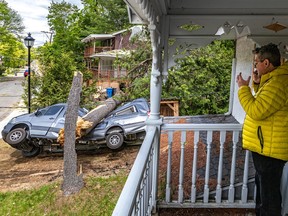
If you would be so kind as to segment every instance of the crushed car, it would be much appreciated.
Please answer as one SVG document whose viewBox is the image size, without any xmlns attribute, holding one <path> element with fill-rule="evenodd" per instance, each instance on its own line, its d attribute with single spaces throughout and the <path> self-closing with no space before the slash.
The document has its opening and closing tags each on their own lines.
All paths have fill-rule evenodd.
<svg viewBox="0 0 288 216">
<path fill-rule="evenodd" d="M 64 128 L 65 116 L 67 109 L 67 103 L 60 103 L 39 109 L 34 112 L 29 114 L 25 114 L 12 118 L 7 124 L 1 132 L 3 140 L 12 147 L 22 151 L 22 155 L 28 157 L 37 156 L 41 151 L 59 152 L 63 152 L 63 148 L 57 141 L 60 129 Z M 124 144 L 133 144 L 141 142 L 145 137 L 146 121 L 149 115 L 150 109 L 147 100 L 143 98 L 139 98 L 129 102 L 125 103 L 111 112 L 103 119 L 87 134 L 79 139 L 77 139 L 75 145 L 77 150 L 86 150 L 97 149 L 102 146 L 106 146 L 111 149 L 118 150 L 122 148 Z M 78 116 L 82 117 L 89 112 L 84 108 L 78 108 Z"/>
</svg>

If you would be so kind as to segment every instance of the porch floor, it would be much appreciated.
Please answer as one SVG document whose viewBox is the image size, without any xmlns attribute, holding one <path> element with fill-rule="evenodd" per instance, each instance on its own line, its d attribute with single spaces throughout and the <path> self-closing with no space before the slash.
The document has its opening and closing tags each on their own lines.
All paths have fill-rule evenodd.
<svg viewBox="0 0 288 216">
<path fill-rule="evenodd" d="M 238 216 L 255 216 L 255 210 L 253 209 L 225 209 L 221 208 L 215 209 L 201 209 L 197 208 L 191 209 L 183 208 L 185 209 L 177 209 L 168 208 L 164 209 L 159 209 L 158 214 L 158 216 L 192 216 L 190 215 L 197 216 L 231 216 L 229 215 Z"/>
</svg>

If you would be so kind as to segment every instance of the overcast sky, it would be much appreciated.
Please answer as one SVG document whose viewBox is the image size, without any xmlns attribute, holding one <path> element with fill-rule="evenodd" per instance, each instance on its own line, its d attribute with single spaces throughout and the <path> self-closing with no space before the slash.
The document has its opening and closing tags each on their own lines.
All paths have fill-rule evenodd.
<svg viewBox="0 0 288 216">
<path fill-rule="evenodd" d="M 49 29 L 46 18 L 48 14 L 48 7 L 52 1 L 53 0 L 4 0 L 8 3 L 8 7 L 11 8 L 19 13 L 23 20 L 23 23 L 25 27 L 25 35 L 27 35 L 29 31 L 30 32 L 32 37 L 35 39 L 35 46 L 40 46 L 44 44 L 45 42 L 49 40 L 47 36 L 51 36 L 48 34 L 43 33 L 43 31 L 49 32 Z M 82 8 L 81 0 L 65 0 L 65 1 L 78 6 L 78 8 Z M 54 2 L 60 2 L 63 0 L 54 0 Z"/>
</svg>

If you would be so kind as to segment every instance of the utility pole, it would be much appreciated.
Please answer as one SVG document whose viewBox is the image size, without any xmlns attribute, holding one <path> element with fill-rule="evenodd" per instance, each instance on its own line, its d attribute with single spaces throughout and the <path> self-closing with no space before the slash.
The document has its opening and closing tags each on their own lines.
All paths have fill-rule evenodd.
<svg viewBox="0 0 288 216">
<path fill-rule="evenodd" d="M 45 34 L 49 41 L 50 44 L 52 42 L 53 34 L 54 36 L 54 31 L 40 31 Z"/>
</svg>

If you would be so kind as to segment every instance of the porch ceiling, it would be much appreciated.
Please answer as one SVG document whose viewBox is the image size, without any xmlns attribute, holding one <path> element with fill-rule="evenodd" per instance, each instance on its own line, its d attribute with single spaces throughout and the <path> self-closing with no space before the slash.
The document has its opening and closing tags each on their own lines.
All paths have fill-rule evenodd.
<svg viewBox="0 0 288 216">
<path fill-rule="evenodd" d="M 277 31 L 271 30 L 263 27 L 272 24 L 276 25 L 280 24 L 288 27 L 288 2 L 287 0 L 224 0 L 156 0 L 124 0 L 129 7 L 129 15 L 131 23 L 149 23 L 147 14 L 152 11 L 156 17 L 160 20 L 158 30 L 165 29 L 170 38 L 182 39 L 194 39 L 195 47 L 198 45 L 200 46 L 214 39 L 220 38 L 227 39 L 236 39 L 240 37 L 247 36 L 251 38 L 260 45 L 266 44 L 272 42 L 279 45 L 283 52 L 287 52 L 285 44 L 288 44 L 288 28 Z M 180 27 L 186 24 L 189 25 L 199 25 L 200 29 L 188 31 Z M 222 25 L 222 31 L 215 35 Z M 168 25 L 163 28 L 164 20 Z M 222 33 L 224 29 L 227 33 Z M 149 6 L 145 9 L 145 5 Z"/>
</svg>

